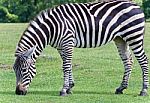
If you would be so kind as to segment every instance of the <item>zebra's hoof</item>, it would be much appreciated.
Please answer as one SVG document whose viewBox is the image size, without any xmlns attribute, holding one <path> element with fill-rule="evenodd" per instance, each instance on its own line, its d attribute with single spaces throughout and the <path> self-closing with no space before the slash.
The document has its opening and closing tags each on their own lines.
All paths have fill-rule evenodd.
<svg viewBox="0 0 150 103">
<path fill-rule="evenodd" d="M 20 90 L 19 84 L 16 88 L 15 94 L 16 93 L 18 95 L 26 95 L 27 94 L 27 90 Z"/>
<path fill-rule="evenodd" d="M 73 83 L 69 85 L 69 90 L 68 88 L 66 92 L 68 93 L 66 94 L 72 94 L 71 88 L 72 89 L 74 87 L 74 83 Z"/>
<path fill-rule="evenodd" d="M 71 89 L 69 89 L 65 92 L 68 94 L 72 94 L 72 93 Z"/>
<path fill-rule="evenodd" d="M 148 93 L 144 91 L 141 91 L 139 95 L 140 96 L 148 96 Z"/>
<path fill-rule="evenodd" d="M 118 88 L 117 90 L 116 88 L 115 94 L 123 94 L 123 91 Z"/>
<path fill-rule="evenodd" d="M 68 95 L 67 92 L 61 91 L 60 92 L 60 96 L 67 96 Z"/>
<path fill-rule="evenodd" d="M 76 85 L 73 83 L 68 85 L 70 86 L 68 87 L 72 88 Z"/>
</svg>

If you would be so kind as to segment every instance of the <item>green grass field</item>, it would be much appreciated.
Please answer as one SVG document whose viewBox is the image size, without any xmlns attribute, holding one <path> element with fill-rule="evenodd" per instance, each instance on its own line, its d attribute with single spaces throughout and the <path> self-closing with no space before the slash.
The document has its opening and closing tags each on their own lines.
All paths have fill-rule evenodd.
<svg viewBox="0 0 150 103">
<path fill-rule="evenodd" d="M 25 96 L 19 96 L 14 94 L 15 88 L 15 75 L 12 68 L 15 59 L 14 54 L 17 42 L 18 42 L 20 37 L 22 33 L 26 28 L 27 24 L 0 24 L 0 103 L 150 103 L 150 96 L 144 97 L 139 97 L 138 94 L 141 89 L 142 81 L 141 70 L 136 60 L 134 60 L 133 71 L 130 80 L 129 88 L 125 91 L 123 95 L 114 95 L 115 90 L 120 84 L 122 77 L 124 69 L 123 68 L 122 63 L 118 54 L 115 46 L 113 42 L 99 48 L 91 49 L 74 49 L 73 67 L 73 71 L 75 80 L 75 86 L 73 89 L 73 95 L 65 97 L 59 97 L 59 91 L 61 88 L 63 81 L 63 76 L 61 68 L 61 60 L 56 50 L 48 46 L 41 55 L 38 59 L 36 64 L 37 70 L 37 74 L 30 86 L 28 94 Z M 150 23 L 146 23 L 145 42 L 145 49 L 148 56 L 150 59 Z"/>
</svg>

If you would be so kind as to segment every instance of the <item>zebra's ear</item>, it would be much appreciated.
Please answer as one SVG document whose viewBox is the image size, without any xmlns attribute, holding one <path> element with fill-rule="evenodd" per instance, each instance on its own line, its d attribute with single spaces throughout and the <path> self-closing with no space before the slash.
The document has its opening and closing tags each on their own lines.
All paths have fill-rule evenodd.
<svg viewBox="0 0 150 103">
<path fill-rule="evenodd" d="M 31 58 L 31 57 L 34 52 L 36 48 L 36 46 L 35 46 L 31 48 L 26 51 L 22 54 L 22 56 L 28 59 Z"/>
</svg>

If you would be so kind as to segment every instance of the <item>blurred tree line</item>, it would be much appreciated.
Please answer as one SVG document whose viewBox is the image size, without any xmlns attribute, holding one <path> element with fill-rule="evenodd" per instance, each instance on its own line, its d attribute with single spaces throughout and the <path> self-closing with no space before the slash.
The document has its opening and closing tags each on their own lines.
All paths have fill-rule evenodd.
<svg viewBox="0 0 150 103">
<path fill-rule="evenodd" d="M 46 8 L 50 8 L 55 6 L 58 5 L 66 3 L 68 3 L 73 2 L 71 3 L 78 2 L 91 2 L 96 0 L 0 0 L 0 22 L 27 22 L 42 10 Z M 146 16 L 146 18 L 150 18 L 150 0 L 144 0 L 141 6 L 142 6 Z"/>
</svg>

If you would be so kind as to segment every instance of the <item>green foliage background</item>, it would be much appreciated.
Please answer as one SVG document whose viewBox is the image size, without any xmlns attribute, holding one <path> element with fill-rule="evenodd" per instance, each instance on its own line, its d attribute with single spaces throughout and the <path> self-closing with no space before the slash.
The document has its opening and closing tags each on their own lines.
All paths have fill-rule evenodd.
<svg viewBox="0 0 150 103">
<path fill-rule="evenodd" d="M 96 0 L 0 0 L 0 22 L 28 22 L 30 20 L 37 14 L 42 10 L 48 8 L 54 7 L 54 6 L 66 3 L 68 3 L 72 2 L 72 3 L 76 2 L 80 3 L 78 2 L 92 2 Z M 145 13 L 146 17 L 146 18 L 150 18 L 150 0 L 132 0 L 134 1 L 142 7 Z"/>
</svg>

